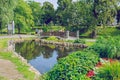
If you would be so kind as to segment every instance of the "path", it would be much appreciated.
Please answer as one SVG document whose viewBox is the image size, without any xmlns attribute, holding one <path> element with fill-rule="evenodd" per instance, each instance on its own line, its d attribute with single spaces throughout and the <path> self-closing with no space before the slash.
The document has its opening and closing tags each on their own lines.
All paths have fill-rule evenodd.
<svg viewBox="0 0 120 80">
<path fill-rule="evenodd" d="M 11 62 L 8 60 L 6 60 L 0 59 L 0 76 L 7 78 L 9 80 L 26 80 L 22 77 L 24 76 L 20 74 L 16 69 L 15 65 Z"/>
<path fill-rule="evenodd" d="M 34 35 L 7 35 L 3 36 L 0 36 L 0 39 L 9 38 L 26 38 L 29 37 L 27 38 L 32 37 L 37 37 Z"/>
</svg>

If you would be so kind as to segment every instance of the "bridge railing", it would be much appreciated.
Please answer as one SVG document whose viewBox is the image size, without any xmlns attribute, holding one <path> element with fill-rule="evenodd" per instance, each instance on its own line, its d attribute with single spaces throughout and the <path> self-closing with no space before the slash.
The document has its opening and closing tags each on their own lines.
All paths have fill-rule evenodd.
<svg viewBox="0 0 120 80">
<path fill-rule="evenodd" d="M 40 36 L 57 36 L 65 38 L 72 37 L 79 37 L 79 33 L 77 32 L 72 32 L 66 31 L 64 32 L 44 32 L 40 33 Z"/>
<path fill-rule="evenodd" d="M 42 35 L 40 36 L 55 36 L 66 37 L 66 36 L 65 32 L 44 32 L 40 34 Z"/>
</svg>

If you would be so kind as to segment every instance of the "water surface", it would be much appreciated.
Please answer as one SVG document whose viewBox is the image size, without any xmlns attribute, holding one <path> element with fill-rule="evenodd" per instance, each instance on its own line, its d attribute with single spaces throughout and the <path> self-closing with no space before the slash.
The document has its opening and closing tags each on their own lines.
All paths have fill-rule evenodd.
<svg viewBox="0 0 120 80">
<path fill-rule="evenodd" d="M 15 51 L 19 54 L 26 59 L 27 59 L 28 63 L 29 63 L 35 68 L 42 74 L 49 71 L 57 62 L 59 59 L 65 57 L 69 54 L 75 51 L 80 50 L 81 50 L 81 49 L 73 47 L 68 47 L 58 46 L 47 44 L 48 45 L 44 44 L 38 42 L 32 41 L 27 41 L 20 43 L 16 43 L 15 46 Z"/>
</svg>

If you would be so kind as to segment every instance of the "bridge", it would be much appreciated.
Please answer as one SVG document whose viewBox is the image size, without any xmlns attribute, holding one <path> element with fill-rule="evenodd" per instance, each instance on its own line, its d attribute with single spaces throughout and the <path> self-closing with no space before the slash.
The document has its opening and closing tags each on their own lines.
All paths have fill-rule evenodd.
<svg viewBox="0 0 120 80">
<path fill-rule="evenodd" d="M 59 39 L 78 39 L 79 37 L 79 32 L 78 31 L 76 32 L 72 32 L 67 31 L 63 32 L 38 32 L 39 37 L 42 38 L 46 38 L 50 36 L 55 36 Z"/>
</svg>

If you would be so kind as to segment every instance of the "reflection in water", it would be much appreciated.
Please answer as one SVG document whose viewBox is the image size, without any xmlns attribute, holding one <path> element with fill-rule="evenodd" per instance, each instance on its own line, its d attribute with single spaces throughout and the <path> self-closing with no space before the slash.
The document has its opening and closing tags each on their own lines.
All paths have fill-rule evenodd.
<svg viewBox="0 0 120 80">
<path fill-rule="evenodd" d="M 55 64 L 56 64 L 58 59 L 66 56 L 70 53 L 77 50 L 81 50 L 76 48 L 70 47 L 56 46 L 48 44 L 48 45 L 43 44 L 38 42 L 32 41 L 25 41 L 27 42 L 17 43 L 15 45 L 15 51 L 25 58 L 26 59 L 28 60 L 28 64 L 29 63 L 34 67 L 41 73 L 43 74 L 44 73 L 50 70 L 54 65 Z"/>
</svg>

